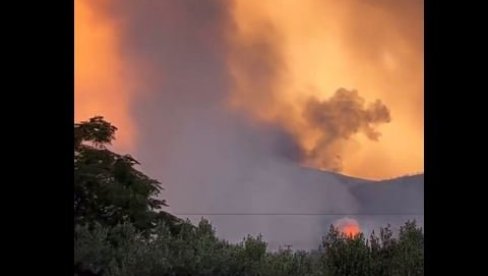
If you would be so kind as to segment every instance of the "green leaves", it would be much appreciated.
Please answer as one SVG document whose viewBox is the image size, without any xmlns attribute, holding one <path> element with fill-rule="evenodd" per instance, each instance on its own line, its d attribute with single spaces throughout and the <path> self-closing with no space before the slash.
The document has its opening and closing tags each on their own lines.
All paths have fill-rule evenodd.
<svg viewBox="0 0 488 276">
<path fill-rule="evenodd" d="M 159 181 L 151 178 L 134 168 L 139 162 L 129 155 L 120 155 L 105 148 L 115 137 L 116 127 L 107 122 L 101 117 L 94 117 L 88 121 L 75 124 L 75 144 L 74 173 L 75 181 L 74 198 L 75 224 L 86 224 L 99 223 L 112 226 L 122 223 L 130 222 L 140 231 L 149 230 L 153 225 L 155 220 L 160 219 L 156 212 L 166 205 L 165 201 L 157 198 L 162 188 Z"/>
<path fill-rule="evenodd" d="M 346 234 L 340 233 L 338 229 L 331 225 L 328 235 L 323 239 L 323 246 L 325 251 L 323 259 L 325 267 L 329 274 L 330 275 L 370 275 L 371 268 L 370 253 L 370 248 L 363 234 L 361 233 L 354 236 L 347 236 Z"/>
<path fill-rule="evenodd" d="M 421 228 L 417 228 L 415 221 L 411 222 L 410 221 L 400 228 L 399 238 L 397 251 L 394 259 L 396 270 L 395 269 L 396 275 L 404 275 L 415 276 L 424 274 L 424 237 Z"/>
<path fill-rule="evenodd" d="M 91 142 L 97 147 L 102 147 L 106 144 L 110 144 L 115 138 L 116 127 L 112 125 L 108 122 L 104 120 L 102 116 L 96 116 L 87 121 L 82 122 L 78 124 L 75 124 L 74 133 L 75 149 L 79 147 L 83 142 Z"/>
<path fill-rule="evenodd" d="M 423 234 L 422 229 L 417 227 L 414 220 L 413 222 L 408 221 L 400 229 L 398 238 L 394 238 L 393 232 L 389 226 L 380 229 L 379 237 L 373 232 L 367 241 L 362 233 L 352 238 L 339 233 L 338 229 L 332 226 L 328 234 L 324 239 L 323 243 L 324 251 L 323 262 L 329 275 L 370 275 L 374 276 L 409 275 L 423 275 Z"/>
<path fill-rule="evenodd" d="M 107 227 L 96 223 L 93 227 L 79 226 L 75 229 L 75 261 L 76 267 L 105 275 L 138 275 L 142 276 L 163 275 L 239 275 L 294 276 L 305 275 L 309 276 L 352 275 L 370 276 L 387 275 L 423 275 L 423 254 L 416 254 L 423 252 L 422 231 L 410 222 L 401 228 L 398 238 L 388 235 L 393 232 L 387 227 L 382 230 L 383 238 L 374 234 L 367 240 L 362 234 L 351 237 L 343 235 L 333 228 L 324 239 L 324 251 L 293 251 L 289 248 L 269 253 L 267 247 L 261 236 L 247 236 L 241 243 L 231 244 L 216 237 L 212 225 L 203 218 L 196 227 L 188 221 L 182 222 L 176 231 L 170 223 L 159 222 L 154 228 L 150 237 L 145 236 L 135 227 L 130 224 L 123 224 Z"/>
</svg>

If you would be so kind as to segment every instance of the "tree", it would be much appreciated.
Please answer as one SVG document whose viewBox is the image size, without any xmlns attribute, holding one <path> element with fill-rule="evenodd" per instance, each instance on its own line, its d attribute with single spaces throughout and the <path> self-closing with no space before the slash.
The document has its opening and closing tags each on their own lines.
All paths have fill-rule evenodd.
<svg viewBox="0 0 488 276">
<path fill-rule="evenodd" d="M 129 155 L 121 155 L 110 151 L 107 147 L 115 138 L 116 127 L 99 116 L 74 125 L 74 179 L 74 210 L 76 224 L 90 224 L 97 222 L 103 225 L 113 226 L 123 223 L 132 223 L 137 229 L 142 230 L 150 229 L 158 217 L 158 211 L 163 206 L 167 206 L 164 200 L 156 199 L 162 188 L 157 180 L 151 178 L 134 168 L 139 162 Z M 174 218 L 164 211 L 159 217 Z"/>
<path fill-rule="evenodd" d="M 416 221 L 407 221 L 400 229 L 398 241 L 398 245 L 396 249 L 394 261 L 396 275 L 419 276 L 424 274 L 424 236 L 421 228 L 416 226 Z"/>
<path fill-rule="evenodd" d="M 329 276 L 333 275 L 348 276 L 358 275 L 363 276 L 389 275 L 394 276 L 423 275 L 423 254 L 417 254 L 423 251 L 423 233 L 409 222 L 402 229 L 398 239 L 392 236 L 389 227 L 383 229 L 378 237 L 373 234 L 374 240 L 366 241 L 361 233 L 353 237 L 342 234 L 333 228 L 325 238 L 323 251 L 294 251 L 289 248 L 273 252 L 267 251 L 266 242 L 260 237 L 247 236 L 241 243 L 233 244 L 216 237 L 212 224 L 203 218 L 196 227 L 188 221 L 183 222 L 177 234 L 172 234 L 167 223 L 159 222 L 150 238 L 145 237 L 131 224 L 121 224 L 114 226 L 106 226 L 95 223 L 93 227 L 78 225 L 75 229 L 75 275 L 122 276 L 136 275 L 141 276 L 176 275 L 223 276 L 227 275 L 248 276 L 256 275 L 271 276 Z"/>
<path fill-rule="evenodd" d="M 395 256 L 397 249 L 397 240 L 393 238 L 393 232 L 390 225 L 387 225 L 387 227 L 381 227 L 379 232 L 379 236 L 376 235 L 374 230 L 370 237 L 370 246 L 372 263 L 372 267 L 373 275 L 384 276 L 395 275 L 393 270 L 395 267 L 393 263 L 393 259 Z"/>
<path fill-rule="evenodd" d="M 329 232 L 323 241 L 325 266 L 328 273 L 327 275 L 346 275 L 351 276 L 358 275 L 371 275 L 371 258 L 369 245 L 362 233 L 359 233 L 353 236 L 349 236 L 340 232 L 337 228 L 331 225 Z"/>
</svg>

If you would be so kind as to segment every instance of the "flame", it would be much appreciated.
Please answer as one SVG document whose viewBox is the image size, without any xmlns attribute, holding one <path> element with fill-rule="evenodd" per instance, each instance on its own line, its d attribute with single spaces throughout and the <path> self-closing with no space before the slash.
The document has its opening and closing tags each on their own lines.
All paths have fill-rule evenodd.
<svg viewBox="0 0 488 276">
<path fill-rule="evenodd" d="M 360 229 L 358 225 L 348 225 L 339 230 L 343 233 L 348 236 L 353 236 L 357 235 L 360 231 Z"/>
<path fill-rule="evenodd" d="M 392 122 L 380 127 L 381 136 L 378 142 L 368 140 L 365 136 L 357 135 L 339 145 L 334 151 L 342 160 L 343 173 L 368 178 L 388 178 L 423 170 L 423 33 L 422 2 L 414 1 L 396 5 L 385 1 L 283 0 L 279 1 L 263 0 L 234 0 L 229 9 L 235 23 L 228 36 L 230 45 L 228 60 L 234 86 L 230 103 L 233 107 L 250 113 L 258 120 L 278 122 L 295 135 L 303 148 L 309 151 L 319 138 L 317 131 L 306 124 L 303 118 L 303 107 L 307 99 L 312 96 L 322 100 L 330 98 L 338 88 L 355 89 L 368 103 L 379 99 L 391 110 Z M 316 168 L 320 165 L 312 163 Z"/>
<path fill-rule="evenodd" d="M 120 150 L 131 151 L 135 145 L 135 127 L 130 114 L 130 105 L 131 96 L 130 83 L 124 61 L 119 50 L 120 41 L 116 21 L 102 14 L 97 4 L 105 3 L 106 1 L 97 2 L 86 0 L 75 0 L 75 121 L 86 120 L 99 114 L 119 128 L 114 146 Z"/>
<path fill-rule="evenodd" d="M 347 236 L 351 237 L 355 236 L 361 232 L 361 229 L 358 222 L 354 219 L 348 218 L 342 218 L 336 222 L 336 226 L 338 227 L 339 231 Z"/>
</svg>

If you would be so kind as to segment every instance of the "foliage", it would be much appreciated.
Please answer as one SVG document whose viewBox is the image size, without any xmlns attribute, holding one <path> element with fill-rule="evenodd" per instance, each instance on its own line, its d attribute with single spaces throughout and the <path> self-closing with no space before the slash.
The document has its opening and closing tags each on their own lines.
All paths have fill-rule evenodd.
<svg viewBox="0 0 488 276">
<path fill-rule="evenodd" d="M 139 171 L 134 167 L 139 163 L 129 155 L 119 155 L 106 148 L 115 138 L 116 127 L 107 122 L 101 117 L 94 117 L 88 121 L 75 124 L 74 131 L 75 136 L 74 159 L 74 216 L 76 225 L 97 222 L 104 225 L 113 226 L 124 223 L 131 223 L 136 227 L 141 230 L 150 228 L 158 216 L 157 210 L 166 205 L 165 201 L 156 198 L 162 189 L 158 181 L 150 178 Z"/>
<path fill-rule="evenodd" d="M 106 148 L 115 138 L 116 128 L 101 117 L 94 117 L 88 121 L 75 124 L 75 145 L 74 149 L 75 181 L 74 197 L 75 225 L 74 245 L 75 249 L 74 264 L 75 275 L 140 276 L 232 275 L 243 276 L 285 276 L 289 275 L 326 276 L 352 276 L 356 275 L 375 276 L 424 275 L 424 237 L 422 229 L 416 226 L 414 221 L 405 223 L 395 238 L 390 226 L 380 229 L 378 236 L 373 232 L 367 240 L 362 233 L 348 237 L 332 225 L 318 250 L 306 251 L 294 251 L 289 248 L 270 253 L 262 236 L 247 236 L 237 245 L 217 238 L 211 224 L 203 218 L 197 226 L 188 221 L 184 221 L 160 209 L 167 204 L 157 197 L 162 188 L 157 180 L 152 179 L 136 169 L 137 161 L 129 155 L 119 155 Z"/>
<path fill-rule="evenodd" d="M 79 270 L 89 270 L 98 275 L 149 275 L 267 275 L 271 276 L 302 275 L 328 276 L 333 275 L 423 275 L 423 234 L 421 229 L 415 226 L 415 222 L 408 222 L 401 228 L 398 238 L 391 237 L 389 227 L 380 230 L 384 235 L 377 236 L 373 234 L 367 241 L 362 233 L 352 237 L 341 234 L 333 226 L 324 238 L 323 249 L 319 251 L 294 251 L 290 249 L 268 252 L 267 245 L 260 236 L 256 237 L 248 236 L 240 243 L 232 244 L 217 238 L 214 230 L 208 221 L 203 218 L 197 226 L 193 226 L 189 221 L 183 223 L 176 234 L 172 234 L 169 225 L 163 222 L 158 224 L 152 236 L 148 238 L 140 234 L 139 230 L 130 224 L 124 224 L 108 227 L 98 224 L 94 227 L 78 226 L 75 232 L 75 262 L 79 264 Z"/>
</svg>

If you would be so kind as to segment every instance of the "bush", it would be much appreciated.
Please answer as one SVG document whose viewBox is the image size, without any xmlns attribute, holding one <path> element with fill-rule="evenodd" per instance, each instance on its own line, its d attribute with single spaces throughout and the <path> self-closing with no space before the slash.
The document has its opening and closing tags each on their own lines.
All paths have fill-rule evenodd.
<svg viewBox="0 0 488 276">
<path fill-rule="evenodd" d="M 247 236 L 241 243 L 231 244 L 216 237 L 214 230 L 209 222 L 203 219 L 196 227 L 188 221 L 182 223 L 176 232 L 163 222 L 159 222 L 150 238 L 143 235 L 132 224 L 121 224 L 111 227 L 98 224 L 91 226 L 77 226 L 75 230 L 75 269 L 78 274 L 89 271 L 93 275 L 123 276 L 128 275 L 148 276 L 165 275 L 238 275 L 246 276 L 257 275 L 283 276 L 290 275 L 333 275 L 375 275 L 423 275 L 423 230 L 417 227 L 414 222 L 408 222 L 401 227 L 398 239 L 395 239 L 389 227 L 380 229 L 380 236 L 373 234 L 367 240 L 362 233 L 352 237 L 343 235 L 336 228 L 331 227 L 329 233 L 324 237 L 321 250 L 307 251 L 294 251 L 290 249 L 281 249 L 276 252 L 267 252 L 267 245 L 260 236 Z"/>
</svg>

